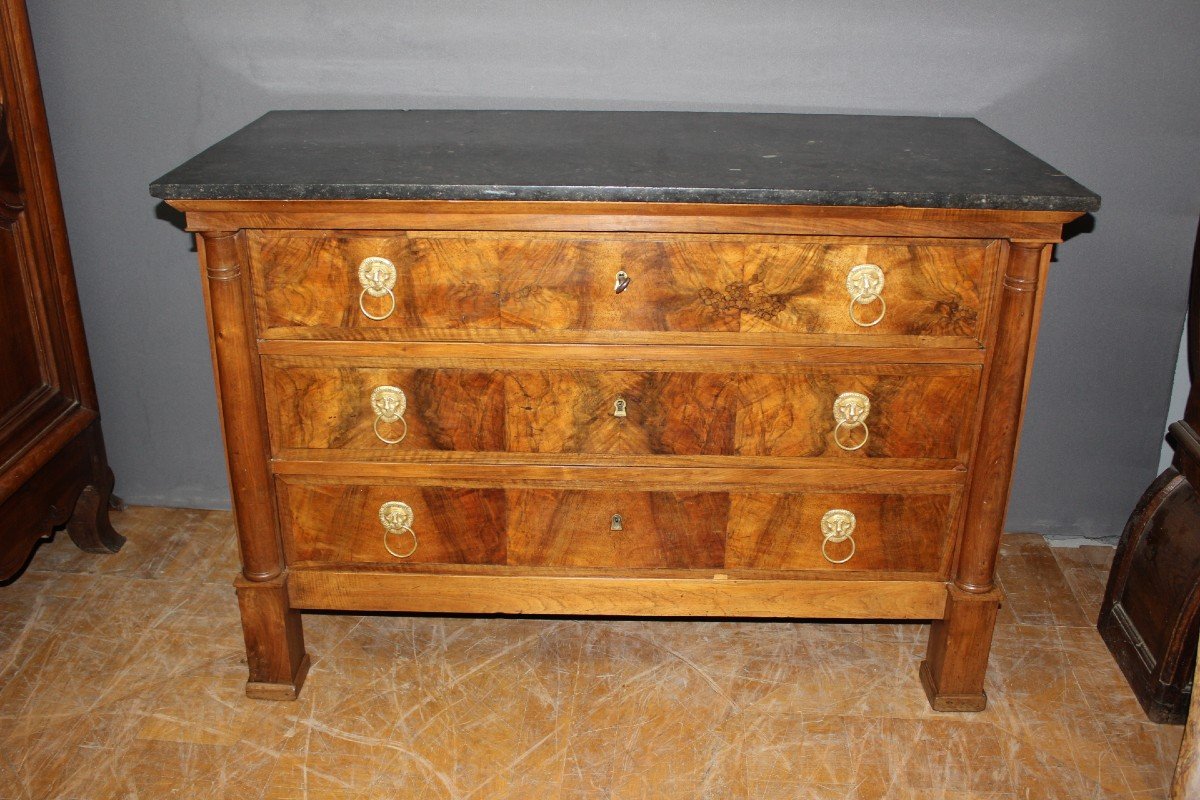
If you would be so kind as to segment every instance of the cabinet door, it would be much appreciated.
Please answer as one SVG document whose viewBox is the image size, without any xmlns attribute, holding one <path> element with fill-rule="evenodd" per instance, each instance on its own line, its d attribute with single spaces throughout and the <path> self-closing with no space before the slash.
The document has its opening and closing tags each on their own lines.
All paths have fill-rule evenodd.
<svg viewBox="0 0 1200 800">
<path fill-rule="evenodd" d="M 23 204 L 14 151 L 5 128 L 0 128 L 1 139 L 0 144 L 0 425 L 40 393 L 45 385 L 31 303 L 33 295 L 30 276 L 25 268 L 28 259 L 23 252 L 25 245 L 22 228 Z"/>
<path fill-rule="evenodd" d="M 49 453 L 40 449 L 40 441 L 52 432 L 62 438 L 67 430 L 81 430 L 96 417 L 96 408 L 57 183 L 23 4 L 5 0 L 0 3 L 0 153 L 0 497 L 16 488 L 9 471 L 29 454 L 40 452 L 42 462 Z M 13 473 L 27 474 L 27 466 Z"/>
</svg>

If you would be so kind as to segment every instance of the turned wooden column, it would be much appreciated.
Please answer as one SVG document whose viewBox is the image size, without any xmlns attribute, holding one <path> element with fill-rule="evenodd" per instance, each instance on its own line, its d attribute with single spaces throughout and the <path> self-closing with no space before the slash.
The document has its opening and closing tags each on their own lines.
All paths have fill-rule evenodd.
<svg viewBox="0 0 1200 800">
<path fill-rule="evenodd" d="M 1034 346 L 1034 333 L 1052 246 L 1044 242 L 1012 242 L 1002 284 L 997 330 L 986 391 L 985 411 L 978 434 L 978 445 L 966 502 L 964 530 L 943 619 L 932 623 L 927 658 L 920 668 L 921 681 L 935 711 L 980 711 L 987 705 L 983 684 L 1000 595 L 994 584 L 995 565 L 1006 512 Z"/>
<path fill-rule="evenodd" d="M 266 422 L 262 409 L 253 313 L 237 232 L 202 232 L 198 237 L 203 268 L 215 373 L 231 491 L 243 571 L 236 582 L 250 675 L 246 693 L 253 697 L 277 699 L 297 696 L 308 666 L 299 614 L 289 608 L 285 563 L 277 521 Z"/>
</svg>

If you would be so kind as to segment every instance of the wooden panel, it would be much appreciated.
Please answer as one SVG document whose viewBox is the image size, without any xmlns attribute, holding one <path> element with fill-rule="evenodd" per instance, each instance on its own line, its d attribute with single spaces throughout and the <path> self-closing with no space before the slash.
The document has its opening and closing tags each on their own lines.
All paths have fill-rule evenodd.
<svg viewBox="0 0 1200 800">
<path fill-rule="evenodd" d="M 499 269 L 511 260 L 504 239 L 482 240 L 453 237 L 410 237 L 397 233 L 366 235 L 331 232 L 289 232 L 284 236 L 253 231 L 247 233 L 250 257 L 255 266 L 260 325 L 264 331 L 283 326 L 357 327 L 446 329 L 499 327 Z M 360 311 L 358 266 L 366 257 L 385 257 L 397 265 L 396 310 L 384 321 L 371 321 Z M 380 316 L 388 310 L 388 298 L 368 298 L 363 301 L 370 312 Z"/>
<path fill-rule="evenodd" d="M 280 482 L 279 489 L 285 544 L 289 562 L 449 563 L 456 564 L 505 563 L 504 535 L 505 499 L 503 490 L 482 488 L 450 488 L 401 485 L 374 486 L 354 485 L 291 484 Z M 379 517 L 380 506 L 392 500 L 407 503 L 413 512 L 412 528 L 418 538 L 418 548 L 406 559 L 397 559 L 384 547 L 384 529 Z M 403 553 L 412 545 L 407 535 L 391 537 L 393 549 Z"/>
<path fill-rule="evenodd" d="M 725 531 L 729 505 L 727 494 L 715 492 L 551 491 L 553 490 L 510 490 L 508 497 L 508 563 L 529 566 L 586 566 L 686 568 L 721 567 L 723 560 Z M 613 514 L 622 516 L 622 531 L 611 531 Z"/>
<path fill-rule="evenodd" d="M 979 379 L 978 368 L 946 367 L 843 365 L 778 374 L 766 373 L 742 376 L 739 385 L 739 407 L 735 437 L 737 454 L 788 457 L 836 457 L 848 460 L 917 458 L 965 461 L 969 444 L 968 437 Z M 866 442 L 859 450 L 847 451 L 835 443 L 834 401 L 844 392 L 865 393 L 871 404 L 866 421 Z M 862 427 L 842 429 L 838 438 L 851 448 L 864 440 Z"/>
<path fill-rule="evenodd" d="M 742 314 L 743 331 L 821 331 L 854 335 L 962 336 L 982 339 L 982 318 L 987 296 L 987 268 L 995 259 L 996 245 L 985 248 L 978 243 L 950 244 L 886 244 L 867 242 L 786 247 L 758 245 L 745 248 L 746 274 L 744 286 L 727 288 L 720 298 L 726 303 L 743 294 L 751 312 Z M 864 328 L 852 322 L 846 279 L 852 267 L 866 262 L 881 267 L 885 278 L 882 294 L 887 308 L 879 324 Z M 858 307 L 855 312 L 861 322 L 868 322 L 881 312 L 877 302 Z"/>
<path fill-rule="evenodd" d="M 739 331 L 740 315 L 737 310 L 730 311 L 707 300 L 715 289 L 742 280 L 744 255 L 741 242 L 722 244 L 717 252 L 709 251 L 703 243 L 686 239 L 667 239 L 578 236 L 553 240 L 553 249 L 542 243 L 527 247 L 520 269 L 509 270 L 503 277 L 503 318 L 505 327 L 535 330 L 609 331 L 614 330 L 665 331 Z M 615 290 L 617 272 L 624 271 L 631 277 L 629 287 L 619 294 Z"/>
<path fill-rule="evenodd" d="M 22 275 L 22 256 L 17 236 L 17 221 L 4 218 L 0 213 L 0 377 L 0 423 L 28 397 L 41 389 L 45 384 L 39 359 L 40 343 L 33 327 L 33 313 L 30 307 L 33 297 L 31 287 L 25 285 Z M 0 194 L 10 189 L 3 182 L 12 170 L 12 161 L 7 166 L 0 161 Z"/>
<path fill-rule="evenodd" d="M 825 342 L 782 348 L 764 340 L 752 344 L 722 344 L 689 342 L 628 345 L 613 334 L 612 340 L 597 344 L 537 342 L 509 343 L 503 350 L 506 360 L 539 362 L 554 366 L 569 361 L 599 361 L 616 364 L 632 369 L 643 368 L 649 363 L 677 365 L 682 362 L 754 364 L 757 371 L 762 361 L 785 361 L 791 364 L 872 363 L 941 364 L 984 364 L 986 351 L 976 343 L 966 348 L 885 346 L 874 338 L 868 347 L 861 341 L 832 336 L 811 337 Z M 497 352 L 495 343 L 464 341 L 395 341 L 315 340 L 310 338 L 295 340 L 271 339 L 258 340 L 258 350 L 260 354 L 297 357 L 404 359 L 425 359 L 432 366 L 484 364 L 494 358 Z"/>
<path fill-rule="evenodd" d="M 749 493 L 732 495 L 726 563 L 729 568 L 793 569 L 835 569 L 847 571 L 939 572 L 948 542 L 955 496 L 950 494 Z M 831 509 L 851 510 L 857 521 L 853 534 L 854 554 L 847 563 L 834 565 L 823 556 L 822 516 Z M 829 557 L 839 560 L 852 552 L 849 541 L 828 545 Z"/>
<path fill-rule="evenodd" d="M 994 260 L 995 246 L 982 241 L 904 240 L 851 241 L 832 238 L 573 233 L 410 232 L 391 235 L 285 233 L 251 235 L 251 259 L 257 266 L 261 328 L 265 335 L 289 336 L 298 328 L 318 328 L 335 339 L 360 329 L 374 335 L 434 338 L 456 331 L 556 334 L 576 332 L 584 339 L 602 332 L 807 335 L 838 334 L 855 337 L 910 337 L 959 342 L 980 339 L 987 298 L 987 269 Z M 396 311 L 383 321 L 370 320 L 359 311 L 357 265 L 368 256 L 385 256 L 397 265 Z M 863 328 L 850 320 L 846 275 L 855 264 L 876 263 L 884 270 L 887 311 L 879 325 Z M 369 311 L 384 314 L 390 300 L 367 298 Z M 630 275 L 630 286 L 619 294 L 614 289 L 618 270 Z M 859 309 L 864 319 L 878 309 Z"/>
<path fill-rule="evenodd" d="M 704 473 L 698 471 L 692 487 L 658 488 L 648 472 L 644 488 L 558 482 L 543 486 L 526 485 L 493 466 L 492 480 L 462 483 L 384 479 L 374 484 L 366 480 L 327 481 L 317 477 L 279 482 L 289 563 L 506 564 L 515 567 L 557 567 L 639 569 L 702 569 L 869 572 L 880 574 L 940 573 L 957 498 L 956 490 L 910 486 L 886 493 L 815 488 L 804 491 L 730 491 L 703 483 Z M 847 508 L 857 516 L 854 557 L 845 565 L 833 565 L 822 556 L 821 516 L 831 508 Z M 419 546 L 410 558 L 396 558 L 387 552 L 378 510 L 387 501 L 401 501 L 412 507 Z M 406 535 L 391 539 L 392 548 L 404 552 L 411 544 Z M 847 544 L 830 545 L 831 558 L 850 552 Z M 613 530 L 613 515 L 621 516 L 620 530 Z"/>
<path fill-rule="evenodd" d="M 731 455 L 735 453 L 734 434 L 740 376 L 733 374 L 678 372 L 519 370 L 509 375 L 506 382 L 508 405 L 508 449 L 513 452 L 534 453 L 654 455 Z M 626 417 L 615 417 L 617 400 L 624 400 Z"/>
<path fill-rule="evenodd" d="M 704 579 L 596 577 L 545 577 L 517 574 L 498 576 L 422 574 L 300 569 L 290 571 L 287 590 L 293 607 L 306 609 L 487 614 L 602 615 L 817 618 L 884 619 L 937 619 L 944 613 L 947 591 L 944 583 L 933 581 L 836 580 L 806 582 L 783 580 L 729 580 L 720 575 Z"/>
<path fill-rule="evenodd" d="M 313 367 L 304 362 L 265 358 L 264 383 L 271 436 L 275 449 L 288 448 L 375 450 L 384 453 L 411 453 L 415 451 L 498 451 L 504 449 L 504 375 L 498 371 L 332 366 Z M 405 392 L 407 433 L 399 444 L 389 445 L 376 436 L 374 425 L 376 417 L 370 402 L 373 390 L 389 384 Z M 379 426 L 380 434 L 393 440 L 405 433 L 403 423 L 384 423 Z"/>
<path fill-rule="evenodd" d="M 975 367 L 876 365 L 801 366 L 780 360 L 761 364 L 762 373 L 670 370 L 632 371 L 601 362 L 561 363 L 554 369 L 530 369 L 518 361 L 508 373 L 500 368 L 512 361 L 476 361 L 477 369 L 431 368 L 438 360 L 414 362 L 359 359 L 352 361 L 264 358 L 268 414 L 276 452 L 304 449 L 350 451 L 347 456 L 405 459 L 427 451 L 463 451 L 606 456 L 748 456 L 800 458 L 965 460 L 969 427 L 980 371 Z M 871 400 L 866 445 L 849 452 L 834 443 L 833 401 L 843 392 L 861 392 Z M 373 389 L 392 384 L 406 392 L 408 433 L 399 444 L 385 444 L 373 431 L 375 416 L 369 401 Z M 850 447 L 863 440 L 863 427 L 843 429 L 841 440 Z M 380 433 L 397 439 L 405 428 L 398 423 L 383 423 Z M 743 366 L 737 361 L 707 366 L 727 370 Z M 624 400 L 625 417 L 615 416 L 617 400 Z"/>
<path fill-rule="evenodd" d="M 394 481 L 416 486 L 492 486 L 500 483 L 512 487 L 577 489 L 582 487 L 648 491 L 694 491 L 701 483 L 707 490 L 754 491 L 795 491 L 884 492 L 890 490 L 907 491 L 917 486 L 934 492 L 966 484 L 967 472 L 961 469 L 904 470 L 887 468 L 869 469 L 850 463 L 818 469 L 742 466 L 742 460 L 717 467 L 696 468 L 681 458 L 657 466 L 633 469 L 624 466 L 563 464 L 547 465 L 416 462 L 381 463 L 342 461 L 306 461 L 274 460 L 271 465 L 274 473 L 292 480 L 327 480 L 343 483 L 370 483 Z"/>
</svg>

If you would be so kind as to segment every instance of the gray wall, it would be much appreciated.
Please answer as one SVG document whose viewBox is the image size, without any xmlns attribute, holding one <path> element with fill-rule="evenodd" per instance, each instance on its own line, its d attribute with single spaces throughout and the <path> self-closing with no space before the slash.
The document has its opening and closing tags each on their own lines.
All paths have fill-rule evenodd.
<svg viewBox="0 0 1200 800">
<path fill-rule="evenodd" d="M 907 113 L 974 116 L 1104 195 L 1094 228 L 1063 245 L 1053 270 L 1008 528 L 1087 536 L 1115 535 L 1156 466 L 1182 320 L 1191 241 L 1200 207 L 1200 62 L 1200 5 L 1193 0 L 1008 0 L 853 2 L 601 2 L 597 0 L 438 2 L 275 0 L 29 0 L 107 437 L 121 495 L 138 503 L 223 506 L 227 498 L 197 270 L 189 236 L 159 218 L 147 182 L 271 108 L 359 107 L 662 109 Z"/>
</svg>

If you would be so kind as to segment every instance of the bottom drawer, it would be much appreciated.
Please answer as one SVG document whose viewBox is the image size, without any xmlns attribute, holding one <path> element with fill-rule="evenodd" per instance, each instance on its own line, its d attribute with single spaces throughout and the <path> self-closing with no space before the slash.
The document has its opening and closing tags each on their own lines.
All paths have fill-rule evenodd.
<svg viewBox="0 0 1200 800">
<path fill-rule="evenodd" d="M 631 569 L 820 570 L 925 573 L 942 571 L 960 493 L 953 487 L 900 487 L 884 493 L 819 490 L 794 491 L 581 489 L 480 486 L 427 486 L 409 482 L 323 483 L 313 478 L 280 480 L 279 493 L 288 562 L 460 564 Z"/>
</svg>

